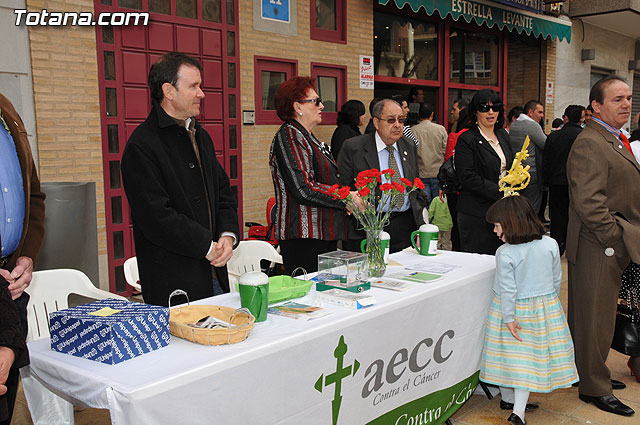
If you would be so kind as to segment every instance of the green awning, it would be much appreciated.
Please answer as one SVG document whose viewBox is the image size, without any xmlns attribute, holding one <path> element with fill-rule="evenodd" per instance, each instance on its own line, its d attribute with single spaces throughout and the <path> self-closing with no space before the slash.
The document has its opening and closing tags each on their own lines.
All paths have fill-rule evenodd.
<svg viewBox="0 0 640 425">
<path fill-rule="evenodd" d="M 413 11 L 417 12 L 420 8 L 424 8 L 427 14 L 431 15 L 437 11 L 443 20 L 448 14 L 456 21 L 461 17 L 469 24 L 473 19 L 479 25 L 485 25 L 490 28 L 497 26 L 501 30 L 506 27 L 510 31 L 524 32 L 528 35 L 556 38 L 560 41 L 566 39 L 569 43 L 571 39 L 571 22 L 503 5 L 498 6 L 482 0 L 393 0 L 398 8 L 403 8 L 406 4 L 410 5 Z M 378 0 L 378 4 L 385 5 L 392 0 Z"/>
</svg>

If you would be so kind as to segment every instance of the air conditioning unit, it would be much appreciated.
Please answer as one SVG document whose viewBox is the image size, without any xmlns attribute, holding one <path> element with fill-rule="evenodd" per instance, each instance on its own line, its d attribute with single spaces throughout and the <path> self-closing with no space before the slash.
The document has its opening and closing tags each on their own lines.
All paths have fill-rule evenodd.
<svg viewBox="0 0 640 425">
<path fill-rule="evenodd" d="M 581 57 L 582 61 L 593 60 L 595 59 L 595 49 L 593 48 L 589 48 L 591 49 L 582 49 L 581 53 Z"/>
</svg>

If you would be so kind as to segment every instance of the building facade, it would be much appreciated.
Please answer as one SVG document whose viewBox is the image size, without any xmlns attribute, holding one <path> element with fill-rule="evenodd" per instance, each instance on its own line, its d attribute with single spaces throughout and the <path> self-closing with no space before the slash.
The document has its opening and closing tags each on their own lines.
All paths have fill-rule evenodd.
<svg viewBox="0 0 640 425">
<path fill-rule="evenodd" d="M 590 88 L 596 81 L 605 76 L 615 74 L 624 77 L 633 89 L 632 113 L 630 122 L 626 128 L 630 131 L 634 130 L 632 122 L 633 117 L 640 112 L 640 2 L 627 0 L 605 2 L 589 0 L 572 0 L 561 5 L 558 12 L 570 16 L 573 22 L 571 43 L 561 42 L 557 44 L 556 55 L 557 68 L 556 73 L 556 117 L 560 115 L 569 104 L 587 105 Z"/>
<path fill-rule="evenodd" d="M 42 181 L 89 181 L 96 182 L 98 246 L 100 262 L 100 286 L 119 293 L 130 293 L 123 276 L 123 261 L 135 254 L 127 201 L 121 186 L 119 159 L 128 137 L 151 109 L 146 79 L 150 65 L 165 52 L 179 49 L 203 61 L 203 89 L 206 94 L 200 120 L 213 137 L 219 160 L 227 171 L 239 199 L 241 221 L 265 222 L 265 203 L 274 194 L 267 160 L 271 141 L 280 124 L 273 107 L 273 94 L 281 82 L 293 75 L 314 75 L 325 107 L 323 124 L 314 131 L 321 141 L 330 141 L 339 107 L 348 99 L 357 99 L 368 105 L 373 97 L 407 93 L 412 85 L 422 87 L 427 101 L 436 105 L 436 121 L 446 125 L 452 102 L 461 97 L 470 98 L 479 88 L 490 88 L 499 92 L 508 108 L 538 98 L 546 105 L 549 129 L 561 88 L 556 78 L 560 47 L 570 49 L 580 34 L 568 18 L 553 18 L 542 12 L 542 2 L 513 0 L 404 0 L 302 0 L 61 0 L 57 1 L 27 0 L 25 6 L 29 12 L 41 11 L 105 13 L 149 12 L 149 25 L 109 26 L 14 26 L 9 30 L 22 35 L 23 65 L 14 67 L 27 81 L 32 75 L 32 87 L 27 84 L 19 91 L 22 99 L 33 99 L 34 143 Z M 0 10 L 0 18 L 10 23 L 15 17 L 15 4 Z M 6 93 L 11 87 L 0 70 L 0 91 Z M 21 112 L 29 117 L 28 105 Z"/>
</svg>

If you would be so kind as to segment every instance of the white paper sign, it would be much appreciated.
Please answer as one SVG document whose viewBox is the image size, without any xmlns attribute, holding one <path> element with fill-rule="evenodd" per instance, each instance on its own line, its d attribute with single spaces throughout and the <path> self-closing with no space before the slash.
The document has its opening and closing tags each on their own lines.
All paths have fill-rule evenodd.
<svg viewBox="0 0 640 425">
<path fill-rule="evenodd" d="M 546 104 L 550 104 L 554 102 L 554 84 L 555 83 L 548 81 L 546 85 Z"/>
<path fill-rule="evenodd" d="M 360 62 L 359 72 L 360 88 L 374 90 L 374 79 L 373 56 L 368 56 L 360 55 Z"/>
</svg>

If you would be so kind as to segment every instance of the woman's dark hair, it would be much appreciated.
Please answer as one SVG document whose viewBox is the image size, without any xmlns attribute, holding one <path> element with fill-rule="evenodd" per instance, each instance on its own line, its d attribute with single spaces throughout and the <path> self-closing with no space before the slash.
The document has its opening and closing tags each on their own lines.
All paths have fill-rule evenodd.
<svg viewBox="0 0 640 425">
<path fill-rule="evenodd" d="M 274 102 L 277 114 L 280 119 L 284 121 L 287 121 L 295 118 L 295 113 L 293 103 L 300 100 L 303 100 L 310 89 L 314 89 L 315 78 L 300 76 L 294 76 L 281 83 L 276 92 L 274 98 Z"/>
<path fill-rule="evenodd" d="M 148 85 L 150 89 L 151 97 L 158 102 L 163 101 L 164 95 L 162 87 L 164 83 L 169 83 L 175 87 L 177 83 L 179 68 L 183 65 L 190 66 L 196 68 L 202 73 L 202 65 L 197 59 L 183 53 L 177 52 L 171 52 L 164 55 L 156 62 L 151 67 L 148 77 Z"/>
<path fill-rule="evenodd" d="M 515 119 L 516 119 L 520 116 L 519 115 L 523 113 L 524 109 L 523 107 L 519 106 L 514 106 L 508 113 L 507 118 L 507 122 L 510 123 Z"/>
<path fill-rule="evenodd" d="M 506 242 L 512 244 L 517 244 L 526 243 L 534 240 L 541 239 L 546 232 L 544 226 L 533 209 L 529 201 L 524 196 L 509 196 L 496 201 L 488 210 L 486 214 L 486 221 L 493 224 L 498 223 L 501 225 L 504 237 Z"/>
<path fill-rule="evenodd" d="M 459 110 L 459 114 L 458 123 L 456 129 L 457 133 L 458 132 L 464 129 L 470 129 L 471 125 L 475 123 L 475 118 L 473 122 L 470 120 L 474 117 L 470 117 L 469 113 L 469 109 L 470 108 L 466 107 L 464 108 Z"/>
<path fill-rule="evenodd" d="M 340 110 L 337 115 L 337 119 L 336 124 L 340 125 L 344 124 L 357 127 L 360 122 L 360 117 L 365 114 L 365 106 L 361 101 L 357 100 L 349 100 L 343 104 Z"/>
<path fill-rule="evenodd" d="M 563 119 L 559 118 L 555 118 L 552 122 L 552 128 L 556 129 L 563 125 L 564 122 Z"/>
<path fill-rule="evenodd" d="M 469 104 L 469 120 L 476 124 L 477 118 L 478 107 L 483 104 L 487 103 L 498 104 L 502 104 L 502 100 L 499 95 L 495 91 L 488 89 L 483 89 L 475 93 Z M 504 105 L 500 111 L 493 129 L 500 129 L 504 127 L 505 118 L 504 117 Z"/>
</svg>

